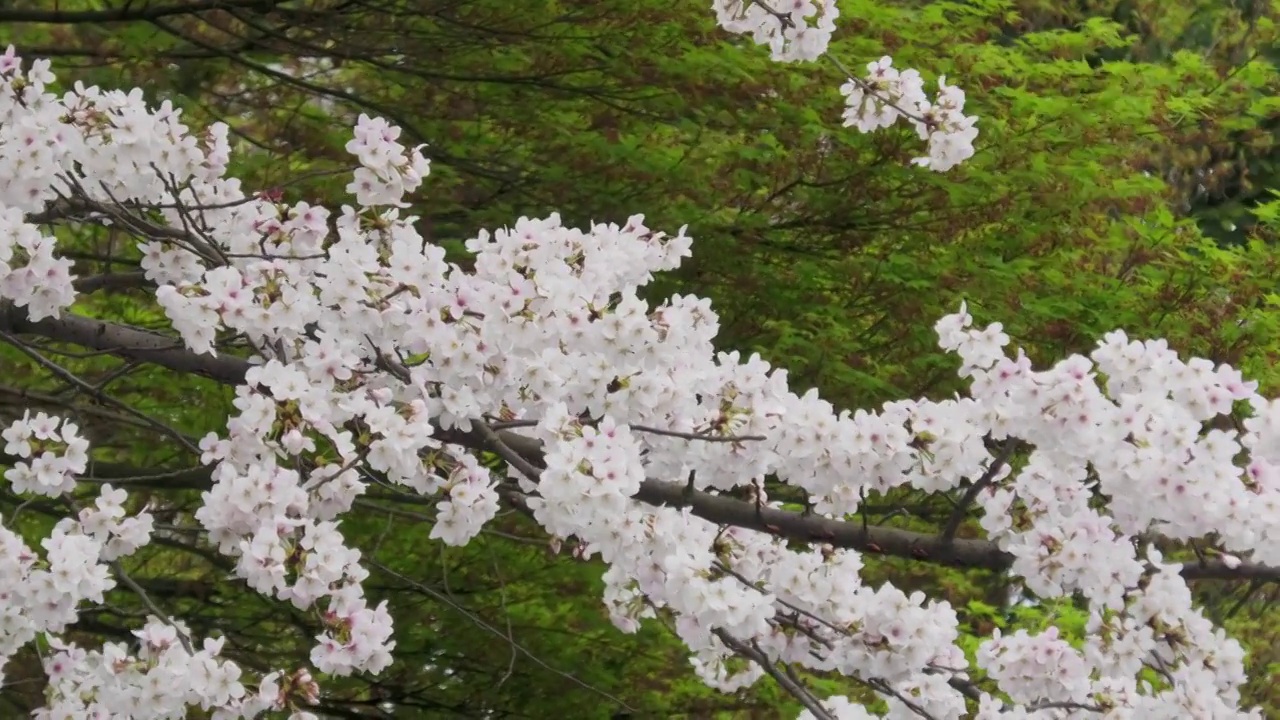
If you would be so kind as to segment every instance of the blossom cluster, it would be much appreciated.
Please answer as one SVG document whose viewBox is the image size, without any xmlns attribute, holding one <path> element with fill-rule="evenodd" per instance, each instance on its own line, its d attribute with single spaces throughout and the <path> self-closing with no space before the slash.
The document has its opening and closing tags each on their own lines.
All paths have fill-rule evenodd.
<svg viewBox="0 0 1280 720">
<path fill-rule="evenodd" d="M 0 301 L 9 301 L 18 307 L 25 307 L 30 318 L 37 321 L 57 314 L 59 309 L 70 304 L 75 295 L 71 282 L 72 261 L 54 255 L 55 239 L 41 233 L 37 228 L 24 222 L 23 211 L 15 207 L 5 207 L 0 210 Z"/>
<path fill-rule="evenodd" d="M 891 126 L 900 119 L 906 119 L 915 129 L 921 139 L 927 141 L 928 156 L 915 159 L 916 164 L 941 172 L 948 170 L 973 156 L 974 152 L 973 142 L 978 134 L 977 117 L 964 115 L 965 93 L 955 86 L 947 84 L 945 76 L 938 78 L 938 95 L 932 100 L 928 99 L 920 73 L 914 69 L 900 70 L 893 67 L 891 58 L 886 56 L 867 65 L 868 74 L 865 79 L 849 79 L 841 88 L 841 92 L 847 99 L 843 118 L 845 127 L 855 127 L 863 133 Z"/>
<path fill-rule="evenodd" d="M 37 720 L 74 717 L 95 720 L 142 717 L 151 720 L 175 720 L 188 717 L 192 706 L 211 711 L 213 720 L 234 720 L 260 717 L 264 712 L 286 710 L 301 703 L 315 704 L 320 689 L 305 669 L 287 676 L 277 671 L 261 677 L 255 692 L 240 683 L 242 670 L 236 663 L 219 657 L 226 639 L 205 639 L 198 651 L 189 645 L 190 630 L 181 623 L 149 617 L 146 625 L 133 633 L 139 641 L 135 653 L 124 643 L 105 643 L 101 649 L 88 650 L 54 637 L 50 639 L 51 654 L 42 662 L 49 681 L 49 705 L 33 714 Z M 292 711 L 289 720 L 317 720 L 318 715 L 304 710 Z"/>
<path fill-rule="evenodd" d="M 496 515 L 500 490 L 524 493 L 529 511 L 547 531 L 606 563 L 604 599 L 615 625 L 628 632 L 658 614 L 671 619 L 702 679 L 726 692 L 752 684 L 775 661 L 857 677 L 887 689 L 891 718 L 919 709 L 941 719 L 965 715 L 965 685 L 983 688 L 980 716 L 993 718 L 1007 703 L 1028 718 L 1044 702 L 1105 706 L 1121 717 L 1252 717 L 1237 708 L 1243 676 L 1241 647 L 1202 617 L 1175 568 L 1140 541 L 1150 531 L 1183 540 L 1215 533 L 1221 552 L 1276 563 L 1280 408 L 1229 367 L 1182 361 L 1165 346 L 1110 334 L 1090 357 L 1074 356 L 1043 372 L 1009 353 L 999 324 L 975 330 L 965 307 L 937 323 L 940 345 L 960 358 L 970 397 L 892 402 L 876 411 L 839 412 L 816 394 L 792 392 L 783 369 L 713 347 L 719 320 L 707 300 L 676 295 L 652 307 L 639 293 L 655 273 L 675 268 L 692 250 L 689 236 L 650 230 L 639 214 L 622 223 L 568 229 L 555 214 L 471 238 L 474 267 L 465 272 L 419 234 L 403 200 L 430 171 L 420 151 L 400 146 L 398 128 L 362 115 L 347 149 L 359 165 L 349 189 L 357 203 L 339 211 L 247 193 L 225 172 L 230 152 L 224 125 L 192 137 L 170 106 L 149 111 L 140 96 L 77 86 L 60 98 L 44 91 L 43 65 L 27 73 L 0 57 L 0 163 L 27 163 L 0 188 L 0 211 L 20 238 L 36 227 L 26 218 L 62 195 L 120 210 L 155 207 L 167 223 L 139 246 L 160 305 L 190 353 L 212 353 L 219 333 L 241 333 L 258 355 L 237 391 L 227 429 L 200 442 L 213 481 L 194 517 L 249 589 L 318 613 L 323 626 L 309 659 L 318 672 L 334 675 L 385 670 L 395 649 L 393 618 L 364 594 L 362 554 L 342 536 L 341 521 L 373 482 L 429 497 L 438 511 L 432 537 L 465 544 Z M 984 440 L 1014 437 L 1032 447 L 1025 461 L 991 474 L 991 488 L 976 499 L 989 535 L 1016 559 L 1012 572 L 1044 597 L 1080 593 L 1098 631 L 1072 650 L 1051 632 L 985 639 L 972 665 L 960 647 L 957 615 L 948 603 L 860 582 L 861 554 L 821 544 L 796 548 L 778 535 L 718 525 L 685 508 L 648 505 L 633 499 L 651 479 L 686 478 L 690 494 L 749 493 L 762 508 L 780 508 L 760 487 L 770 477 L 805 492 L 818 516 L 855 514 L 868 494 L 904 487 L 943 493 L 986 474 L 998 462 Z M 160 619 L 140 630 L 137 652 L 115 643 L 93 651 L 62 643 L 47 669 L 55 692 L 46 716 L 177 717 L 196 705 L 227 719 L 314 701 L 317 690 L 306 673 L 256 677 L 222 658 L 220 641 L 206 638 L 198 652 L 182 625 Z M 1 531 L 5 650 L 66 627 L 82 599 L 97 602 L 112 583 L 105 564 L 145 543 L 148 520 L 124 518 L 122 495 L 107 487 L 95 506 L 64 522 L 46 542 L 48 571 L 14 534 Z M 73 425 L 37 414 L 6 430 L 7 453 L 25 459 L 5 476 L 22 492 L 66 494 L 88 457 Z M 500 474 L 480 464 L 471 449 L 445 439 L 488 429 L 486 417 L 513 423 L 510 437 L 541 444 L 540 467 L 509 454 Z M 1202 423 L 1241 401 L 1254 409 L 1242 432 L 1203 432 Z M 1152 665 L 1178 682 L 1156 690 L 1141 680 Z M 870 717 L 843 698 L 827 705 L 839 717 Z M 50 315 L 69 307 L 56 272 Z M 29 130 L 45 151 L 29 157 L 18 152 Z M 768 660 L 745 667 L 734 661 L 742 646 Z M 1051 679 L 1027 670 L 1053 662 Z M 1099 492 L 1112 499 L 1107 508 L 1088 501 Z M 45 291 L 38 276 L 26 299 Z"/>
<path fill-rule="evenodd" d="M 257 717 L 264 711 L 285 709 L 296 695 L 313 704 L 319 690 L 305 672 L 288 679 L 282 690 L 278 673 L 260 678 L 257 693 L 248 693 L 239 680 L 242 671 L 235 663 L 218 658 L 225 639 L 206 639 L 198 652 L 190 647 L 191 632 L 179 622 L 151 617 L 144 628 L 134 632 L 140 643 L 136 654 L 122 643 L 108 643 L 99 650 L 85 650 L 60 639 L 57 635 L 77 620 L 82 603 L 102 604 L 105 593 L 117 586 L 109 565 L 150 542 L 154 518 L 147 512 L 127 514 L 128 492 L 103 484 L 92 505 L 78 509 L 77 517 L 60 520 L 41 544 L 46 552 L 39 556 L 14 532 L 0 525 L 0 623 L 0 666 L 38 635 L 47 634 L 52 652 L 42 661 L 49 683 L 46 707 L 36 713 L 35 718 L 184 718 L 192 706 L 219 711 L 213 716 L 224 720 Z M 74 475 L 84 472 L 87 445 L 74 424 L 44 413 L 26 414 L 3 430 L 6 454 L 31 458 L 34 448 L 44 450 L 36 459 L 58 482 L 30 482 L 23 461 L 5 473 L 15 492 L 54 497 L 75 490 Z M 300 710 L 290 716 L 294 720 L 315 720 L 315 714 Z M 360 619 L 358 613 L 334 617 L 340 623 Z M 369 658 L 358 658 L 362 665 L 370 665 Z M 71 487 L 62 487 L 70 477 Z"/>
<path fill-rule="evenodd" d="M 54 497 L 75 489 L 77 475 L 87 468 L 89 443 L 79 436 L 78 425 L 39 411 L 34 417 L 26 410 L 23 418 L 10 424 L 0 435 L 5 442 L 4 454 L 18 458 L 4 474 L 4 478 L 12 484 L 15 493 L 32 493 L 49 497 Z"/>
<path fill-rule="evenodd" d="M 973 143 L 978 134 L 977 117 L 964 115 L 965 93 L 955 86 L 947 84 L 945 76 L 938 78 L 938 94 L 931 100 L 925 91 L 925 83 L 917 70 L 893 68 L 890 56 L 867 64 L 868 74 L 866 78 L 850 78 L 839 90 L 847 98 L 842 123 L 865 133 L 892 126 L 898 119 L 905 118 L 927 144 L 928 155 L 912 160 L 915 164 L 943 173 L 972 157 L 975 151 Z M 773 59 L 784 62 L 814 60 L 826 54 L 839 12 L 833 0 L 781 0 L 775 9 L 768 0 L 714 0 L 713 5 L 721 28 L 736 34 L 751 34 L 753 42 L 770 46 Z M 808 24 L 812 16 L 817 24 Z M 845 73 L 844 65 L 836 64 Z"/>
<path fill-rule="evenodd" d="M 0 616 L 0 664 L 41 633 L 58 633 L 76 620 L 81 602 L 103 603 L 104 593 L 116 586 L 107 564 L 131 553 L 149 541 L 153 518 L 146 511 L 128 517 L 125 508 L 128 493 L 104 484 L 93 506 L 80 510 L 77 518 L 62 518 L 41 543 L 45 551 L 43 557 L 32 550 L 18 534 L 0 524 Z M 3 429 L 6 455 L 32 458 L 34 448 L 43 450 L 32 462 L 35 470 L 20 460 L 4 474 L 16 492 L 56 497 L 75 488 L 74 475 L 84 471 L 87 444 L 78 434 L 77 426 L 40 412 L 33 418 L 29 412 Z M 71 488 L 63 489 L 70 477 Z"/>
<path fill-rule="evenodd" d="M 712 0 L 719 25 L 734 34 L 750 34 L 755 43 L 769 46 L 774 60 L 781 62 L 813 61 L 827 51 L 839 13 L 835 0 Z"/>
</svg>

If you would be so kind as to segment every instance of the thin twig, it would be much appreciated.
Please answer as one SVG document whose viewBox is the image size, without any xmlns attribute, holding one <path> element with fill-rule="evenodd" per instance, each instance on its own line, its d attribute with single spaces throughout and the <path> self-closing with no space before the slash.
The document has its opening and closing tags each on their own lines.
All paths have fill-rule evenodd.
<svg viewBox="0 0 1280 720">
<path fill-rule="evenodd" d="M 533 653 L 483 620 L 443 594 L 418 581 L 412 579 L 370 558 L 368 564 L 409 585 L 420 592 L 448 606 L 465 617 L 478 627 L 492 634 L 505 639 L 519 652 L 543 668 L 569 680 L 581 687 L 601 696 L 616 704 L 620 708 L 629 712 L 636 711 L 622 700 L 581 680 L 569 673 L 555 669 L 539 658 Z"/>
<path fill-rule="evenodd" d="M 178 431 L 123 402 L 95 388 L 58 364 L 46 358 L 16 337 L 0 330 L 0 337 L 34 360 L 40 365 L 60 379 L 76 387 L 95 399 L 112 405 L 118 408 L 177 441 L 189 452 L 198 457 L 203 453 L 197 445 Z"/>
</svg>

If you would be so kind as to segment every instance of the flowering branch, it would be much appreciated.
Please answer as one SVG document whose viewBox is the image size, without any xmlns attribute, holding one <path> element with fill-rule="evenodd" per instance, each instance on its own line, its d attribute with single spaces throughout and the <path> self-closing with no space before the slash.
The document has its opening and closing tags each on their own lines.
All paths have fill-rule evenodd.
<svg viewBox="0 0 1280 720">
<path fill-rule="evenodd" d="M 1280 402 L 1261 397 L 1236 371 L 1112 332 L 1091 352 L 1037 372 L 996 324 L 976 329 L 964 306 L 935 325 L 940 347 L 958 357 L 969 395 L 940 401 L 906 400 L 851 415 L 789 387 L 787 377 L 760 359 L 715 350 L 719 318 L 705 299 L 676 295 L 652 307 L 640 289 L 691 253 L 691 238 L 651 231 L 640 216 L 583 230 L 563 227 L 558 214 L 471 238 L 474 268 L 462 271 L 402 213 L 430 170 L 430 160 L 384 120 L 361 116 L 345 149 L 358 160 L 341 214 L 267 193 L 247 194 L 226 173 L 232 153 L 225 124 L 192 138 L 168 105 L 152 112 L 135 95 L 84 88 L 54 96 L 47 61 L 25 70 L 11 48 L 0 66 L 0 272 L 0 332 L 14 341 L 35 334 L 234 385 L 236 414 L 198 443 L 209 484 L 193 517 L 239 580 L 260 594 L 314 613 L 321 626 L 308 665 L 333 677 L 387 669 L 397 644 L 387 602 L 365 597 L 363 555 L 344 538 L 340 522 L 374 483 L 435 505 L 430 538 L 461 546 L 484 531 L 504 500 L 530 515 L 552 538 L 574 538 L 577 557 L 601 556 L 609 618 L 627 632 L 660 613 L 671 621 L 706 684 L 731 693 L 769 674 L 807 705 L 803 717 L 871 718 L 846 697 L 812 698 L 794 668 L 859 677 L 883 697 L 891 716 L 999 716 L 1005 709 L 1076 708 L 1143 716 L 1238 717 L 1244 653 L 1193 604 L 1186 580 L 1202 577 L 1280 578 L 1274 509 L 1280 486 Z M 251 691 L 213 639 L 193 653 L 176 642 L 178 629 L 152 618 L 133 647 L 82 651 L 56 637 L 112 584 L 108 564 L 151 540 L 151 515 L 124 518 L 124 492 L 103 484 L 95 510 L 61 520 L 44 546 L 50 573 L 18 536 L 0 527 L 0 579 L 12 587 L 17 631 L 0 636 L 0 660 L 44 632 L 67 671 L 52 673 L 49 714 L 84 715 L 88 697 L 118 716 L 153 667 L 174 667 L 190 683 L 154 689 L 174 717 L 194 706 L 230 717 L 249 717 L 320 697 L 308 668 L 260 675 Z M 1011 573 L 1038 597 L 1080 597 L 1090 611 L 1086 635 L 1073 645 L 1052 629 L 982 638 L 972 663 L 959 644 L 959 618 L 948 603 L 861 582 L 864 552 Z M 121 225 L 140 238 L 141 267 L 176 338 L 66 313 L 77 301 L 71 262 L 33 220 Z M 971 156 L 975 119 L 962 115 L 964 94 L 941 79 L 937 101 L 925 100 L 917 72 L 895 70 L 887 58 L 872 64 L 870 84 L 849 83 L 846 121 L 866 131 L 891 124 L 909 107 L 930 155 L 917 161 L 942 171 Z M 75 424 L 30 411 L 4 429 L 5 477 L 17 494 L 59 496 L 95 473 Z M 754 3 L 717 1 L 724 26 L 770 44 L 779 59 L 812 59 L 823 53 L 837 14 L 833 0 L 795 0 L 787 28 Z M 850 522 L 868 495 L 903 488 L 949 494 L 975 477 L 943 532 L 929 535 Z M 1161 543 L 1213 539 L 1192 564 L 1167 563 L 1147 537 L 1158 530 Z M 1030 450 L 1014 473 L 990 446 L 1016 436 Z M 1234 432 L 1204 428 L 1240 402 L 1253 412 Z M 976 505 L 986 541 L 955 537 L 968 505 Z M 805 512 L 786 510 L 766 491 L 779 485 L 805 498 Z M 215 343 L 239 337 L 255 357 L 216 355 Z M 495 430 L 485 419 L 538 418 L 531 426 Z M 503 459 L 507 477 L 499 477 L 476 457 L 486 451 Z M 1141 682 L 1144 666 L 1168 679 L 1168 690 Z M 716 438 L 657 429 L 670 427 L 715 428 Z M 891 105 L 867 94 L 869 85 L 889 93 Z M 970 673 L 995 692 L 977 694 Z"/>
<path fill-rule="evenodd" d="M 989 487 L 1010 459 L 1017 444 L 1014 438 L 1008 438 L 1001 448 L 1000 454 L 992 459 L 983 475 L 973 482 L 957 504 L 951 516 L 940 535 L 944 544 L 952 541 L 962 524 L 967 511 L 977 497 L 979 493 Z"/>
<path fill-rule="evenodd" d="M 690 494 L 684 483 L 647 479 L 634 498 L 653 506 L 688 507 L 695 515 L 714 523 L 751 529 L 794 540 L 812 542 L 959 567 L 1008 570 L 1013 558 L 991 541 L 940 537 L 892 528 L 869 526 L 769 507 L 699 491 Z M 201 375 L 226 384 L 241 384 L 251 364 L 246 360 L 230 356 L 197 355 L 180 347 L 178 341 L 141 330 L 72 315 L 30 323 L 19 310 L 12 308 L 0 314 L 0 330 L 38 335 L 157 364 L 175 371 Z M 493 437 L 501 442 L 502 452 L 479 429 L 471 433 L 438 429 L 440 439 L 477 450 L 492 450 L 523 473 L 540 474 L 535 465 L 543 460 L 541 442 L 509 431 L 496 432 Z M 1181 573 L 1186 579 L 1253 579 L 1280 583 L 1280 569 L 1247 561 L 1234 565 L 1217 557 L 1182 564 Z"/>
<path fill-rule="evenodd" d="M 790 672 L 779 671 L 774 665 L 774 661 L 765 653 L 757 647 L 753 647 L 733 637 L 722 629 L 712 631 L 723 643 L 737 654 L 756 664 L 778 683 L 786 692 L 800 701 L 803 706 L 817 718 L 821 720 L 837 720 L 834 716 L 827 712 L 818 699 Z"/>
</svg>

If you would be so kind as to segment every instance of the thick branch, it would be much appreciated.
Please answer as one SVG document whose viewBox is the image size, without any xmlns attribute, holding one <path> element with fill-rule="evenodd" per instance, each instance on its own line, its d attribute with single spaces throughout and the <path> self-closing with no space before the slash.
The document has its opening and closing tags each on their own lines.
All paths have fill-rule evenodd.
<svg viewBox="0 0 1280 720">
<path fill-rule="evenodd" d="M 46 318 L 39 321 L 31 321 L 24 310 L 10 305 L 0 305 L 0 331 L 16 335 L 34 335 L 109 353 L 123 358 L 156 364 L 179 372 L 203 376 L 225 384 L 234 385 L 242 383 L 250 364 L 246 359 L 232 356 L 197 355 L 185 348 L 179 339 L 123 325 L 115 324 L 67 313 L 58 318 Z"/>
<path fill-rule="evenodd" d="M 134 272 L 106 273 L 76 278 L 73 282 L 73 286 L 76 291 L 83 294 L 87 294 L 102 290 L 130 290 L 143 288 L 154 290 L 155 284 L 146 278 L 145 272 L 136 271 Z"/>
<path fill-rule="evenodd" d="M 951 566 L 1003 570 L 1012 565 L 1012 557 L 998 549 L 994 542 L 968 539 L 955 539 L 948 543 L 936 535 L 806 515 L 801 512 L 760 506 L 753 502 L 702 492 L 690 493 L 684 483 L 647 479 L 634 498 L 651 505 L 675 507 L 689 507 L 694 515 L 714 523 L 742 527 L 790 539 L 926 561 Z"/>
<path fill-rule="evenodd" d="M 684 484 L 648 478 L 633 499 L 653 506 L 689 507 L 693 515 L 717 524 L 734 525 L 798 541 L 818 543 L 955 567 L 1007 570 L 1013 558 L 988 540 L 962 539 L 823 518 L 794 511 L 759 506 L 752 502 L 704 492 L 689 492 Z M 108 352 L 131 359 L 153 363 L 180 372 L 197 374 L 229 385 L 241 384 L 250 365 L 246 359 L 230 356 L 197 355 L 182 347 L 178 340 L 150 332 L 73 315 L 31 323 L 21 308 L 0 309 L 0 331 L 37 335 Z M 542 465 L 543 453 L 540 441 L 508 431 L 484 433 L 477 429 L 470 432 L 436 429 L 439 439 L 472 449 L 492 451 L 509 448 L 534 465 Z M 1217 558 L 1185 563 L 1181 574 L 1188 579 L 1252 579 L 1280 583 L 1280 569 L 1250 562 L 1231 568 Z M 491 434 L 500 439 L 504 448 L 495 448 Z"/>
<path fill-rule="evenodd" d="M 716 524 L 737 526 L 794 540 L 911 559 L 945 566 L 1003 571 L 1012 566 L 1013 557 L 989 540 L 946 538 L 939 535 L 830 519 L 795 511 L 760 506 L 753 502 L 697 491 L 690 492 L 685 483 L 647 478 L 633 499 L 653 506 L 688 507 L 693 515 Z M 1184 563 L 1180 574 L 1187 579 L 1255 579 L 1280 583 L 1280 568 L 1245 562 L 1232 569 L 1219 559 L 1205 559 Z M 513 450 L 535 466 L 544 464 L 540 441 L 510 432 L 497 432 L 504 447 Z M 437 428 L 436 436 L 448 442 L 479 450 L 495 450 L 486 432 L 477 430 L 467 433 L 455 430 L 445 431 Z"/>
</svg>

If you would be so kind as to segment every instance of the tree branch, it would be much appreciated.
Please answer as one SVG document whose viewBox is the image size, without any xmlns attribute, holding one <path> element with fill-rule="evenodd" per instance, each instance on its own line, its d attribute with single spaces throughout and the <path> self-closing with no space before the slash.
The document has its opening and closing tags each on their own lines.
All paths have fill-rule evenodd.
<svg viewBox="0 0 1280 720">
<path fill-rule="evenodd" d="M 995 477 L 1012 455 L 1015 445 L 1015 438 L 1008 438 L 1002 447 L 999 455 L 993 458 L 986 472 L 970 486 L 956 506 L 954 511 L 943 530 L 941 536 L 942 542 L 947 543 L 952 542 L 965 518 L 967 509 L 982 491 L 992 483 Z"/>
<path fill-rule="evenodd" d="M 101 10 L 66 11 L 60 10 L 40 10 L 16 8 L 0 10 L 0 22 L 15 23 L 81 24 L 94 23 L 117 23 L 141 21 L 151 21 L 170 16 L 195 14 L 210 11 L 238 8 L 268 12 L 285 0 L 187 0 L 182 3 L 163 6 L 143 5 L 132 9 L 129 2 L 123 7 Z"/>
<path fill-rule="evenodd" d="M 185 348 L 180 339 L 128 326 L 106 322 L 68 313 L 58 318 L 46 318 L 39 321 L 31 321 L 24 310 L 7 303 L 0 303 L 0 331 L 17 335 L 34 335 L 110 353 L 128 359 L 152 363 L 178 372 L 202 376 L 224 384 L 235 385 L 242 383 L 250 364 L 246 359 L 233 356 L 198 355 Z"/>
<path fill-rule="evenodd" d="M 1011 567 L 1014 558 L 989 540 L 964 539 L 884 527 L 870 526 L 757 505 L 756 503 L 700 491 L 689 492 L 684 483 L 648 478 L 633 499 L 653 506 L 688 507 L 694 515 L 715 524 L 732 525 L 794 540 L 917 560 L 945 566 L 1003 571 Z M 31 323 L 20 308 L 0 307 L 0 331 L 37 335 L 100 350 L 130 359 L 153 363 L 179 372 L 192 373 L 231 385 L 241 384 L 251 363 L 242 357 L 197 355 L 182 347 L 178 339 L 70 314 Z M 496 450 L 491 433 L 501 440 L 504 452 L 508 449 L 536 468 L 544 463 L 541 441 L 514 432 L 474 428 L 469 432 L 436 428 L 436 438 L 475 450 Z M 1184 578 L 1226 580 L 1251 579 L 1280 583 L 1280 568 L 1243 561 L 1233 569 L 1215 557 L 1183 564 L 1181 573 Z"/>
<path fill-rule="evenodd" d="M 834 716 L 829 713 L 817 698 L 791 674 L 785 674 L 777 669 L 767 654 L 742 642 L 722 629 L 718 628 L 712 631 L 726 646 L 742 657 L 758 665 L 768 674 L 787 692 L 795 698 L 811 713 L 820 720 L 834 720 Z"/>
</svg>

